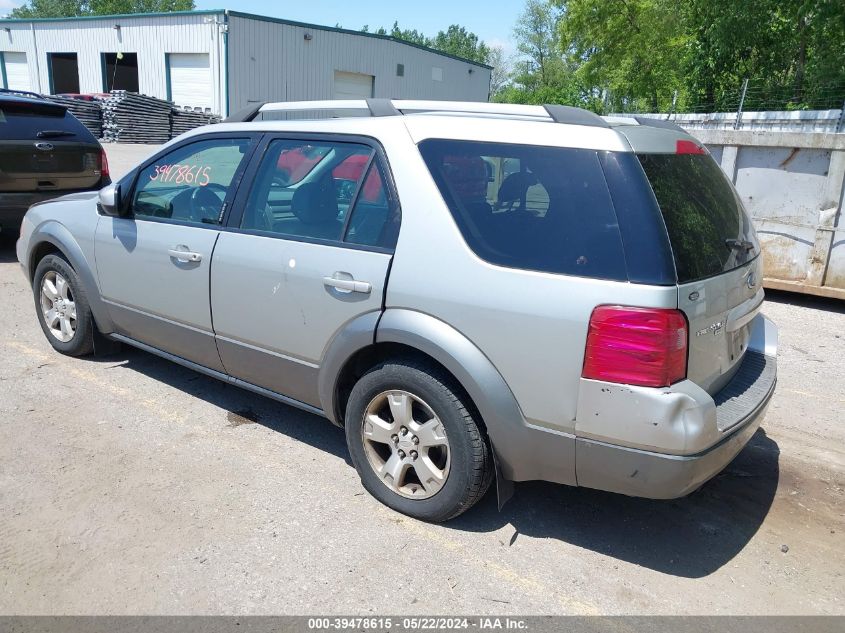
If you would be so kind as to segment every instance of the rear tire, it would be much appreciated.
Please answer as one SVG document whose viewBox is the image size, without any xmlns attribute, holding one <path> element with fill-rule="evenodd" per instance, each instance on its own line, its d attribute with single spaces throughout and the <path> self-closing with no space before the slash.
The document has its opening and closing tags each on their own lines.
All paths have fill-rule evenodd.
<svg viewBox="0 0 845 633">
<path fill-rule="evenodd" d="M 93 352 L 94 346 L 93 342 L 95 325 L 88 301 L 77 273 L 60 254 L 46 255 L 39 263 L 34 274 L 33 289 L 35 305 L 39 323 L 47 339 L 55 350 L 68 356 L 83 356 Z"/>
<path fill-rule="evenodd" d="M 346 407 L 345 428 L 347 441 L 352 461 L 366 490 L 385 505 L 399 512 L 424 521 L 441 522 L 454 518 L 469 509 L 484 496 L 492 480 L 493 468 L 491 451 L 479 422 L 474 417 L 466 399 L 448 375 L 435 365 L 414 360 L 397 359 L 386 361 L 370 369 L 353 387 Z"/>
</svg>

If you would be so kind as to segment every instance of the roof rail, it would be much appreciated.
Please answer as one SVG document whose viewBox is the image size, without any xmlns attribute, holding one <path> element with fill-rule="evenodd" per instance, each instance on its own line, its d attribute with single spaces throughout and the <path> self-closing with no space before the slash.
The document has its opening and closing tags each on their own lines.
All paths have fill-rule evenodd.
<svg viewBox="0 0 845 633">
<path fill-rule="evenodd" d="M 605 127 L 611 127 L 606 121 L 598 115 L 590 111 L 575 107 L 559 105 L 544 105 L 543 107 L 554 122 L 559 123 L 582 125 Z"/>
<path fill-rule="evenodd" d="M 595 113 L 575 107 L 552 105 L 539 106 L 533 105 L 423 100 L 399 100 L 373 98 L 356 100 L 330 100 L 258 103 L 254 104 L 227 117 L 223 122 L 246 122 L 254 120 L 259 113 L 269 112 L 338 111 L 348 110 L 369 112 L 371 117 L 395 116 L 412 113 L 449 113 L 506 115 L 558 123 L 599 127 L 609 127 L 608 123 Z"/>
<path fill-rule="evenodd" d="M 644 126 L 668 129 L 676 131 L 685 132 L 685 130 L 675 123 L 664 119 L 658 119 L 649 117 L 637 116 L 632 117 L 639 125 Z"/>
<path fill-rule="evenodd" d="M 13 89 L 0 88 L 0 95 L 16 95 L 43 100 L 47 99 L 44 95 L 37 93 L 29 91 Z"/>
<path fill-rule="evenodd" d="M 388 99 L 377 99 L 374 98 L 365 100 L 372 117 L 373 116 L 377 117 L 384 116 L 390 116 L 401 115 L 402 113 L 394 107 L 392 101 Z"/>
<path fill-rule="evenodd" d="M 255 119 L 258 114 L 266 103 L 264 102 L 260 102 L 241 109 L 230 115 L 221 122 L 249 122 Z"/>
</svg>

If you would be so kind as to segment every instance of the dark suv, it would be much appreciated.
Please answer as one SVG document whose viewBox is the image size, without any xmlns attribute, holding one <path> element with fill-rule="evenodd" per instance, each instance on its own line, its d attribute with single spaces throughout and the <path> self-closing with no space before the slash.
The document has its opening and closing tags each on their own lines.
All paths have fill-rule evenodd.
<svg viewBox="0 0 845 633">
<path fill-rule="evenodd" d="M 63 106 L 34 93 L 21 93 L 2 90 L 0 94 L 0 232 L 16 233 L 27 210 L 32 204 L 72 192 L 96 190 L 111 183 L 105 151 L 88 129 Z"/>
</svg>

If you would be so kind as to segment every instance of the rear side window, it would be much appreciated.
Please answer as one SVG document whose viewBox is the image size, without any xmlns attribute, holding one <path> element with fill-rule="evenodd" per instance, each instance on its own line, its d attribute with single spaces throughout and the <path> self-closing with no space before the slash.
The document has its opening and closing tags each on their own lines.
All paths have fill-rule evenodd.
<svg viewBox="0 0 845 633">
<path fill-rule="evenodd" d="M 708 154 L 638 154 L 639 159 L 653 190 L 665 222 L 673 253 L 679 283 L 685 283 L 720 274 L 746 264 L 758 254 L 760 249 L 753 227 L 736 192 L 720 168 Z"/>
<path fill-rule="evenodd" d="M 81 122 L 68 112 L 65 108 L 49 102 L 40 103 L 33 101 L 8 101 L 0 100 L 0 138 L 8 140 L 79 140 L 95 142 L 93 136 Z"/>
<path fill-rule="evenodd" d="M 354 142 L 310 141 L 278 139 L 269 142 L 248 199 L 240 225 L 241 229 L 273 233 L 286 237 L 342 242 L 364 246 L 392 249 L 395 245 L 399 226 L 399 209 L 389 200 L 385 190 L 383 174 L 371 146 Z"/>
<path fill-rule="evenodd" d="M 479 257 L 491 263 L 514 268 L 616 280 L 627 280 L 623 248 L 615 213 L 597 154 L 594 150 L 446 140 L 428 140 L 420 144 L 420 151 L 466 242 Z"/>
</svg>

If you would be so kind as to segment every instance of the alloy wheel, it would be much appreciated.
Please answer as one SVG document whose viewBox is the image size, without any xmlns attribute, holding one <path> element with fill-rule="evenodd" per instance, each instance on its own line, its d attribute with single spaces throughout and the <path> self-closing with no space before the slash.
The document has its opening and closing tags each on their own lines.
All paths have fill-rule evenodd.
<svg viewBox="0 0 845 633">
<path fill-rule="evenodd" d="M 75 334 L 77 325 L 77 315 L 76 304 L 69 284 L 66 278 L 54 270 L 49 270 L 42 279 L 40 295 L 40 302 L 43 318 L 48 330 L 53 337 L 64 343 L 69 342 Z"/>
<path fill-rule="evenodd" d="M 445 429 L 441 421 L 430 406 L 417 396 L 404 390 L 389 390 L 381 393 L 374 398 L 365 409 L 361 429 L 364 449 L 370 466 L 382 482 L 394 492 L 406 498 L 423 499 L 431 497 L 441 490 L 448 477 L 451 453 Z"/>
</svg>

